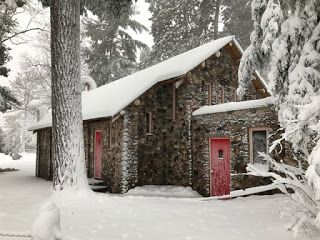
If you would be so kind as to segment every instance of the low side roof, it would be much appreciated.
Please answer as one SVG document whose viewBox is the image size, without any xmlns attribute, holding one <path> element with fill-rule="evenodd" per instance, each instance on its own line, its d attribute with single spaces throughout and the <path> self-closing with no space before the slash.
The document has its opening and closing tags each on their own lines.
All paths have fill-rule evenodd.
<svg viewBox="0 0 320 240">
<path fill-rule="evenodd" d="M 94 119 L 105 117 L 110 117 L 114 116 L 153 86 L 159 82 L 183 75 L 197 66 L 229 43 L 233 41 L 241 52 L 241 48 L 233 36 L 229 36 L 227 37 L 221 38 L 195 48 L 176 56 L 145 69 L 90 91 L 86 91 L 82 92 L 82 104 L 83 120 Z M 52 126 L 51 116 L 47 116 L 28 129 L 32 131 Z"/>
<path fill-rule="evenodd" d="M 233 111 L 248 109 L 265 107 L 274 105 L 274 98 L 272 97 L 268 97 L 266 98 L 256 100 L 252 100 L 237 102 L 230 102 L 221 104 L 206 106 L 201 107 L 192 113 L 193 116 L 210 114 L 217 113 Z"/>
</svg>

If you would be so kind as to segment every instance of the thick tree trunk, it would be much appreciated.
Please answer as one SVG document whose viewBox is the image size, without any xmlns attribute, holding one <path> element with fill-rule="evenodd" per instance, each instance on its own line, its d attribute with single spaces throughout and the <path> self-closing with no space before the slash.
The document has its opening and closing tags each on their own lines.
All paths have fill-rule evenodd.
<svg viewBox="0 0 320 240">
<path fill-rule="evenodd" d="M 216 0 L 215 16 L 214 17 L 214 39 L 218 39 L 219 35 L 219 22 L 220 12 L 221 0 Z"/>
<path fill-rule="evenodd" d="M 54 174 L 54 190 L 61 190 L 67 187 L 74 187 L 78 188 L 87 186 L 87 181 L 85 173 L 83 141 L 83 132 L 81 106 L 81 92 L 80 69 L 80 0 L 53 0 L 50 7 L 51 13 L 51 32 L 52 88 L 52 155 L 55 167 Z"/>
</svg>

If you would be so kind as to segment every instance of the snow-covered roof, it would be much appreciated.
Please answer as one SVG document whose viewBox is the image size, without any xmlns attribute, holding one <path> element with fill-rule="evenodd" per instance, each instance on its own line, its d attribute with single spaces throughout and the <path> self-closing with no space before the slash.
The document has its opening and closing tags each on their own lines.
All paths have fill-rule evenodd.
<svg viewBox="0 0 320 240">
<path fill-rule="evenodd" d="M 159 82 L 183 75 L 197 66 L 229 43 L 233 41 L 241 52 L 242 51 L 234 36 L 230 36 L 212 41 L 164 61 L 145 69 L 115 81 L 92 90 L 82 92 L 82 106 L 83 120 L 94 119 L 114 116 L 153 86 Z M 29 129 L 31 131 L 52 126 L 51 125 L 51 116 L 46 116 Z"/>
<path fill-rule="evenodd" d="M 82 108 L 83 120 L 95 119 L 114 116 L 126 107 L 154 85 L 162 81 L 181 76 L 193 69 L 232 41 L 241 54 L 244 52 L 234 36 L 228 36 L 210 42 L 195 48 L 140 71 L 100 87 L 87 91 L 82 91 Z M 28 129 L 32 131 L 52 126 L 51 114 L 49 114 Z M 261 77 L 263 85 L 267 86 Z"/>
<path fill-rule="evenodd" d="M 232 102 L 214 105 L 206 106 L 201 107 L 195 111 L 193 113 L 194 116 L 199 115 L 211 114 L 216 113 L 226 112 L 240 110 L 256 108 L 266 107 L 274 104 L 274 98 L 272 97 L 269 97 L 261 99 L 237 102 Z"/>
</svg>

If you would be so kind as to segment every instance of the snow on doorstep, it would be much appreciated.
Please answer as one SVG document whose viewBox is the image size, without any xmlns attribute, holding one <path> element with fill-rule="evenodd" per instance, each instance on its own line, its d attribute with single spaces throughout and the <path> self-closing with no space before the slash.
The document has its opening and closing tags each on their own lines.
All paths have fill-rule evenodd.
<svg viewBox="0 0 320 240">
<path fill-rule="evenodd" d="M 237 102 L 232 102 L 214 105 L 200 107 L 199 109 L 193 112 L 193 116 L 200 115 L 216 113 L 233 111 L 238 110 L 248 109 L 255 108 L 259 108 L 269 106 L 274 104 L 274 98 L 272 97 L 268 97 L 262 99 L 245 101 Z"/>
<path fill-rule="evenodd" d="M 195 191 L 190 187 L 171 186 L 167 186 L 163 185 L 162 186 L 150 185 L 144 185 L 146 186 L 139 187 L 135 187 L 135 188 L 128 191 L 125 195 L 141 196 L 150 197 L 158 197 L 177 198 L 200 198 L 201 196 Z"/>
<path fill-rule="evenodd" d="M 114 116 L 141 95 L 157 83 L 165 80 L 183 75 L 194 68 L 229 43 L 233 41 L 237 47 L 238 45 L 234 36 L 228 36 L 205 44 L 164 61 L 145 69 L 90 91 L 84 91 L 82 94 L 82 104 L 83 120 Z M 30 128 L 29 129 L 30 131 L 51 126 L 51 115 L 40 121 Z"/>
</svg>

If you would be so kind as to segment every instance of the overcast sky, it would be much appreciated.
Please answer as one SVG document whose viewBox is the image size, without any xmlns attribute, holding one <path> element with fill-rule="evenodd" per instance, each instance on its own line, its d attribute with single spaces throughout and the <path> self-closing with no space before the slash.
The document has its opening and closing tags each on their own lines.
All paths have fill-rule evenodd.
<svg viewBox="0 0 320 240">
<path fill-rule="evenodd" d="M 9 86 L 11 81 L 14 79 L 17 74 L 21 71 L 20 66 L 21 57 L 25 54 L 37 55 L 37 49 L 35 46 L 37 42 L 37 31 L 32 31 L 22 37 L 13 40 L 14 43 L 19 43 L 18 45 L 10 42 L 6 43 L 12 49 L 9 54 L 12 58 L 7 65 L 11 70 L 8 78 L 0 77 L 0 85 L 5 86 Z M 33 8 L 37 11 L 31 14 L 27 11 L 22 12 L 20 9 L 16 17 L 19 24 L 18 29 L 24 30 L 28 26 L 29 28 L 40 27 L 44 24 L 49 22 L 49 9 L 43 10 L 38 0 L 31 0 Z M 151 29 L 151 22 L 150 20 L 151 14 L 148 10 L 149 4 L 142 0 L 140 0 L 135 3 L 136 8 L 139 13 L 134 18 L 143 24 L 149 29 Z M 135 36 L 136 38 L 145 43 L 151 47 L 153 44 L 153 39 L 150 33 L 144 32 Z M 0 126 L 3 126 L 3 114 L 0 113 Z"/>
</svg>

